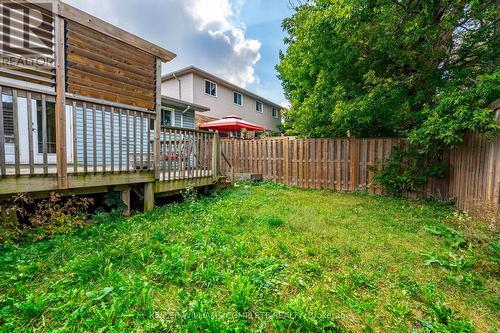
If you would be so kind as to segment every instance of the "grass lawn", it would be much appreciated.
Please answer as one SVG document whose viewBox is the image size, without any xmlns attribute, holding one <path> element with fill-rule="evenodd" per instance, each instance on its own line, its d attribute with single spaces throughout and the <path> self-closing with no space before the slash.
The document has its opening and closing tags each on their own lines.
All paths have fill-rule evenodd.
<svg viewBox="0 0 500 333">
<path fill-rule="evenodd" d="M 113 331 L 117 332 L 178 331 L 203 332 L 245 331 L 434 332 L 497 332 L 500 327 L 500 278 L 498 250 L 498 235 L 441 205 L 358 194 L 339 194 L 321 191 L 308 191 L 267 184 L 255 186 L 241 184 L 237 189 L 225 191 L 213 197 L 160 207 L 149 213 L 126 219 L 111 216 L 97 218 L 98 223 L 89 228 L 36 243 L 0 246 L 0 331 L 13 332 L 42 331 Z"/>
</svg>

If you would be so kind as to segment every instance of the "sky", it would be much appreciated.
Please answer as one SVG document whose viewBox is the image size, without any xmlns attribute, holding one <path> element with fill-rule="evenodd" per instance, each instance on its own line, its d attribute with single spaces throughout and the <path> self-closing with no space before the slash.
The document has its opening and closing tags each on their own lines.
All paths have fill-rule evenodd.
<svg viewBox="0 0 500 333">
<path fill-rule="evenodd" d="M 191 65 L 201 68 L 279 104 L 286 105 L 286 100 L 274 66 L 279 62 L 279 51 L 284 49 L 283 39 L 285 35 L 280 25 L 284 18 L 291 15 L 289 0 L 63 0 L 74 6 L 171 51 L 177 54 L 176 58 L 162 67 L 163 74 Z"/>
</svg>

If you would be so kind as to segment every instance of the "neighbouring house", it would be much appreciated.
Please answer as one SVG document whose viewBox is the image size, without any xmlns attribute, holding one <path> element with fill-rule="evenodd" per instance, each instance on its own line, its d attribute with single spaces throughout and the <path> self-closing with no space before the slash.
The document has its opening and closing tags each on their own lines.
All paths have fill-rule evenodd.
<svg viewBox="0 0 500 333">
<path fill-rule="evenodd" d="M 193 66 L 192 66 L 167 74 L 162 77 L 162 94 L 167 96 L 172 97 L 188 102 L 206 106 L 211 109 L 202 115 L 218 119 L 233 115 L 237 116 L 248 122 L 264 127 L 267 131 L 279 131 L 278 125 L 281 125 L 281 106 L 212 74 Z"/>
</svg>

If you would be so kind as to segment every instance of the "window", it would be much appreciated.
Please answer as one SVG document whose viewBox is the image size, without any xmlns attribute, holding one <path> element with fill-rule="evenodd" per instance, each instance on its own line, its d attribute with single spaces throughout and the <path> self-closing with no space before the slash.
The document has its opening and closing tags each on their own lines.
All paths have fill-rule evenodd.
<svg viewBox="0 0 500 333">
<path fill-rule="evenodd" d="M 2 95 L 3 113 L 4 134 L 5 136 L 5 143 L 14 143 L 14 129 L 13 106 L 13 97 L 10 95 Z"/>
<path fill-rule="evenodd" d="M 256 101 L 256 111 L 260 113 L 263 113 L 263 103 L 259 101 Z"/>
<path fill-rule="evenodd" d="M 279 117 L 279 112 L 277 108 L 273 107 L 272 108 L 272 117 L 277 118 Z"/>
<path fill-rule="evenodd" d="M 162 109 L 161 112 L 161 125 L 164 126 L 173 126 L 173 123 L 172 110 L 168 109 Z"/>
<path fill-rule="evenodd" d="M 212 96 L 217 97 L 217 84 L 208 80 L 205 80 L 205 93 Z"/>
<path fill-rule="evenodd" d="M 240 106 L 242 105 L 242 95 L 240 93 L 236 92 L 234 92 L 234 95 L 233 100 L 234 104 L 236 104 Z"/>
<path fill-rule="evenodd" d="M 54 154 L 56 153 L 56 145 L 55 122 L 55 102 L 46 102 L 46 135 L 47 149 L 47 153 Z M 37 136 L 38 150 L 41 154 L 43 151 L 43 120 L 42 101 L 37 99 Z"/>
<path fill-rule="evenodd" d="M 168 109 L 162 108 L 161 113 L 161 126 L 174 126 L 173 123 L 174 117 L 174 113 L 173 109 Z M 155 119 L 150 119 L 150 130 L 154 130 L 155 126 Z"/>
</svg>

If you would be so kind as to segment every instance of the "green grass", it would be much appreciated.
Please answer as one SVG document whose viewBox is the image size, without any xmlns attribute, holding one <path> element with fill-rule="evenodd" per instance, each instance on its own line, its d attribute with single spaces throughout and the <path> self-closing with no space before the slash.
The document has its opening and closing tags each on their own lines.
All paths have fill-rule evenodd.
<svg viewBox="0 0 500 333">
<path fill-rule="evenodd" d="M 494 332 L 499 329 L 500 298 L 498 236 L 445 206 L 358 194 L 339 194 L 321 191 L 307 191 L 268 184 L 252 186 L 242 184 L 238 189 L 222 192 L 218 196 L 159 207 L 149 213 L 125 219 L 116 216 L 98 217 L 96 225 L 69 235 L 62 235 L 37 243 L 3 246 L 0 251 L 0 330 L 7 332 L 46 331 L 131 332 L 163 331 L 218 332 L 228 331 L 299 332 L 335 331 L 398 332 Z"/>
</svg>

